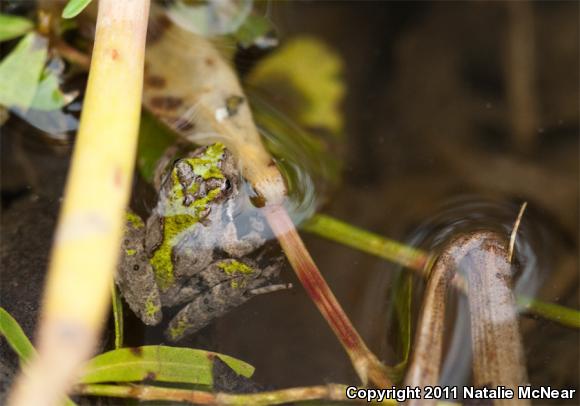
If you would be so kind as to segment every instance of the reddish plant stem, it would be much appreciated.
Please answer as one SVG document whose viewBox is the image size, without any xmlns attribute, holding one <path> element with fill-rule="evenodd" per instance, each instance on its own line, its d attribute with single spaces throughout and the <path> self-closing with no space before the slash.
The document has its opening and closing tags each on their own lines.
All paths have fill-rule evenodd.
<svg viewBox="0 0 580 406">
<path fill-rule="evenodd" d="M 303 243 L 291 220 L 283 207 L 279 205 L 265 207 L 266 217 L 274 233 L 278 239 L 297 276 L 304 288 L 328 323 L 347 352 L 362 382 L 366 385 L 367 380 L 378 387 L 391 387 L 392 383 L 389 377 L 389 371 L 375 356 L 367 347 L 347 316 L 326 282 Z"/>
</svg>

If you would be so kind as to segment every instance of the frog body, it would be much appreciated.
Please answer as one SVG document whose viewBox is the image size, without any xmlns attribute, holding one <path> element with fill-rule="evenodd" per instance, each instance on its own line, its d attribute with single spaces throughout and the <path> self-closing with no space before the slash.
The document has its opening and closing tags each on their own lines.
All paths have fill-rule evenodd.
<svg viewBox="0 0 580 406">
<path fill-rule="evenodd" d="M 158 202 L 146 222 L 132 212 L 128 213 L 125 234 L 116 281 L 124 297 L 132 310 L 145 324 L 156 325 L 163 319 L 163 308 L 184 306 L 169 323 L 166 334 L 171 341 L 176 341 L 196 331 L 259 293 L 277 277 L 281 266 L 281 256 L 264 260 L 265 255 L 258 255 L 266 241 L 263 235 L 265 227 L 264 220 L 256 214 L 252 214 L 245 220 L 243 229 L 234 219 L 247 200 L 240 192 L 242 185 L 232 154 L 221 144 L 217 143 L 196 150 L 171 164 L 160 179 Z"/>
</svg>

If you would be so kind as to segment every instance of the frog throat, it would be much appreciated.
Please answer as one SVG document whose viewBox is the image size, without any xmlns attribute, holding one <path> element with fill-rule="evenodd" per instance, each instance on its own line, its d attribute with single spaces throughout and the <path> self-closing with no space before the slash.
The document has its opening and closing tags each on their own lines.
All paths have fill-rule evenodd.
<svg viewBox="0 0 580 406">
<path fill-rule="evenodd" d="M 207 212 L 208 206 L 220 196 L 220 187 L 212 189 L 203 197 L 194 199 L 189 206 L 184 206 L 184 198 L 186 193 L 193 196 L 199 187 L 196 182 L 192 182 L 185 191 L 179 180 L 175 166 L 170 173 L 171 185 L 169 196 L 162 209 L 163 216 L 163 236 L 161 245 L 154 251 L 150 261 L 154 271 L 158 287 L 163 291 L 167 290 L 175 280 L 172 256 L 173 247 L 178 243 L 183 232 L 196 225 L 199 221 L 203 213 Z M 220 179 L 225 178 L 219 164 L 223 161 L 225 146 L 219 142 L 207 147 L 205 151 L 198 157 L 188 158 L 183 161 L 191 167 L 194 174 L 205 180 L 213 178 Z"/>
</svg>

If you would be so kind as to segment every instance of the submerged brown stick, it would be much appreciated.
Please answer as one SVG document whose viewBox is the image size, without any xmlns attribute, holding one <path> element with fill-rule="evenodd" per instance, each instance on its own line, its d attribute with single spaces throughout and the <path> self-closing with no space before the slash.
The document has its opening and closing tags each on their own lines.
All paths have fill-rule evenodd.
<svg viewBox="0 0 580 406">
<path fill-rule="evenodd" d="M 452 242 L 446 248 L 436 262 L 429 277 L 420 314 L 409 367 L 405 379 L 404 386 L 417 387 L 434 386 L 438 384 L 443 348 L 446 303 L 450 284 L 455 274 L 456 268 L 453 264 L 456 251 L 456 246 Z M 427 404 L 435 404 L 436 400 L 411 400 L 406 403 L 410 405 Z"/>
<path fill-rule="evenodd" d="M 347 401 L 346 394 L 346 386 L 335 384 L 307 387 L 292 388 L 273 391 L 247 394 L 213 393 L 202 391 L 139 385 L 111 385 L 94 384 L 90 385 L 81 385 L 76 388 L 76 393 L 83 395 L 138 399 L 142 401 L 170 401 L 197 404 L 242 405 L 273 405 L 312 400 Z"/>
<path fill-rule="evenodd" d="M 512 271 L 508 258 L 505 239 L 495 233 L 480 231 L 457 237 L 446 245 L 436 262 L 429 279 L 419 321 L 411 362 L 404 385 L 415 386 L 432 386 L 438 384 L 442 352 L 446 301 L 447 292 L 450 285 L 465 282 L 455 271 L 461 270 L 467 277 L 468 286 L 461 290 L 467 291 L 471 315 L 471 324 L 474 358 L 473 365 L 475 386 L 495 387 L 502 385 L 517 391 L 517 386 L 526 384 L 525 362 L 518 326 L 515 297 L 512 291 Z M 526 404 L 517 400 L 504 400 L 505 404 Z"/>
<path fill-rule="evenodd" d="M 388 370 L 367 347 L 340 305 L 321 274 L 303 243 L 295 228 L 293 223 L 282 206 L 266 206 L 265 211 L 269 224 L 277 237 L 299 280 L 333 330 L 350 357 L 354 367 L 365 386 L 368 380 L 378 387 L 383 388 L 392 386 Z"/>
<path fill-rule="evenodd" d="M 476 386 L 494 388 L 501 385 L 512 389 L 517 397 L 517 387 L 527 383 L 525 360 L 518 322 L 515 297 L 512 290 L 513 282 L 513 274 L 504 239 L 495 233 L 487 232 L 479 232 L 473 234 L 466 242 L 470 245 L 470 249 L 462 260 L 460 266 L 466 271 L 469 291 L 468 297 L 470 309 L 473 352 L 473 366 L 474 382 Z M 519 405 L 530 404 L 527 400 L 512 399 L 496 400 L 495 405 Z"/>
</svg>

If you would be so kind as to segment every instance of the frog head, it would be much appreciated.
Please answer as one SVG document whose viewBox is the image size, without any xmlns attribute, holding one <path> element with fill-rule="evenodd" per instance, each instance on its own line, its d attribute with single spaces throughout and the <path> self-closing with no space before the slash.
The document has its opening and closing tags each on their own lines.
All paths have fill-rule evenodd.
<svg viewBox="0 0 580 406">
<path fill-rule="evenodd" d="M 162 239 L 161 243 L 153 253 L 151 261 L 156 274 L 158 284 L 162 290 L 168 289 L 174 281 L 174 274 L 171 253 L 173 248 L 186 234 L 200 223 L 205 223 L 211 211 L 236 192 L 239 180 L 236 170 L 233 155 L 220 143 L 216 143 L 206 147 L 198 149 L 191 155 L 174 162 L 165 178 L 160 191 L 159 201 L 156 210 L 159 216 L 163 219 L 161 233 Z"/>
<path fill-rule="evenodd" d="M 194 155 L 175 161 L 165 179 L 161 192 L 161 197 L 164 201 L 165 215 L 178 214 L 185 214 L 193 216 L 198 220 L 202 219 L 207 214 L 210 204 L 219 203 L 232 195 L 237 187 L 238 180 L 236 176 L 234 159 L 231 153 L 220 143 L 216 143 L 197 151 Z"/>
</svg>

